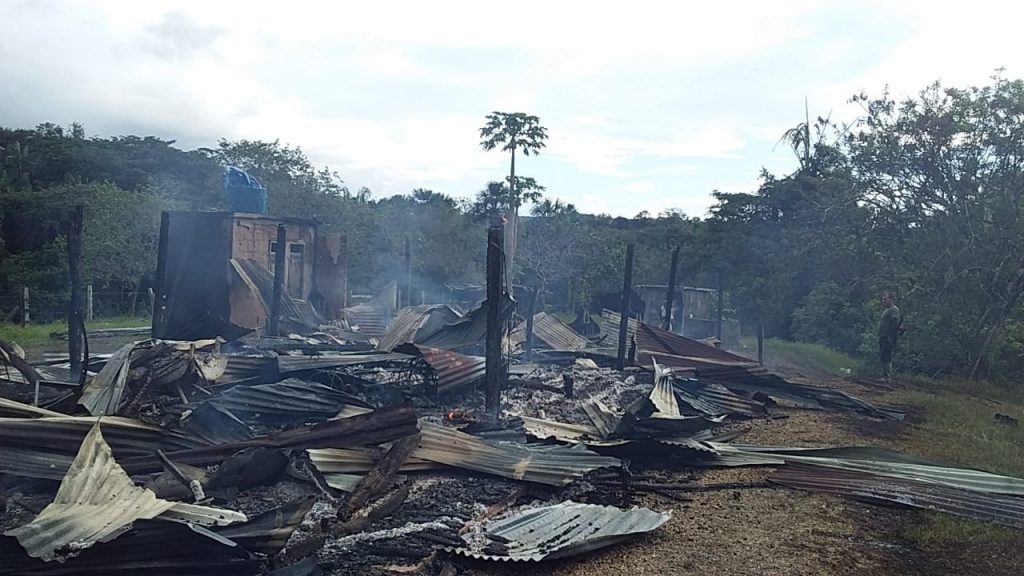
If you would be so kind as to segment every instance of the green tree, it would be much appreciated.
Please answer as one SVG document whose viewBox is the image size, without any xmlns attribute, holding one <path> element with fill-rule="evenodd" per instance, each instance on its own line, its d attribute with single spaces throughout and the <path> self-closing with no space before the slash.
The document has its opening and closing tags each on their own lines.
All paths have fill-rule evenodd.
<svg viewBox="0 0 1024 576">
<path fill-rule="evenodd" d="M 518 208 L 526 198 L 522 195 L 529 190 L 519 188 L 515 173 L 515 164 L 517 150 L 525 156 L 536 154 L 545 147 L 548 136 L 546 128 L 540 125 L 539 117 L 519 112 L 509 113 L 496 111 L 486 116 L 486 124 L 480 129 L 481 145 L 486 152 L 497 148 L 510 153 L 509 197 L 513 200 L 509 217 L 509 232 L 506 236 L 506 247 L 507 261 L 510 268 L 514 260 L 518 230 Z"/>
</svg>

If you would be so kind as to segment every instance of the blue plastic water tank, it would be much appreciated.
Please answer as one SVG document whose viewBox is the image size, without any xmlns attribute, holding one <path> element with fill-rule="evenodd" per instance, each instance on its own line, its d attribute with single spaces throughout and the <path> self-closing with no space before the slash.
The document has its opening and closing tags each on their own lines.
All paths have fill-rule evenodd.
<svg viewBox="0 0 1024 576">
<path fill-rule="evenodd" d="M 267 193 L 264 187 L 254 178 L 242 170 L 234 167 L 227 167 L 224 174 L 224 188 L 227 206 L 230 211 L 255 214 L 266 214 Z"/>
</svg>

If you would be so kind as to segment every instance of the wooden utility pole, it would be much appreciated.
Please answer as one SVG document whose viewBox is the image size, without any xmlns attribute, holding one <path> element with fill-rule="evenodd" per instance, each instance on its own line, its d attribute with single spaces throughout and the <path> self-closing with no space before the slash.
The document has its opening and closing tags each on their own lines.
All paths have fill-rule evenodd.
<svg viewBox="0 0 1024 576">
<path fill-rule="evenodd" d="M 68 253 L 68 265 L 70 285 L 70 298 L 67 315 L 68 327 L 68 348 L 72 381 L 78 381 L 84 368 L 82 354 L 83 338 L 82 325 L 82 312 L 81 259 L 84 207 L 79 205 L 68 215 L 66 240 Z"/>
<path fill-rule="evenodd" d="M 763 323 L 759 321 L 758 326 L 758 334 L 757 338 L 758 352 L 758 364 L 763 367 L 764 363 L 764 330 Z"/>
<path fill-rule="evenodd" d="M 526 314 L 526 333 L 524 347 L 524 354 L 525 358 L 528 362 L 532 360 L 532 356 L 534 336 L 534 319 L 538 290 L 536 286 L 529 290 Z"/>
<path fill-rule="evenodd" d="M 718 273 L 717 315 L 716 330 L 716 337 L 720 342 L 722 338 L 723 317 L 724 309 L 724 300 L 725 276 L 724 271 L 720 269 Z"/>
<path fill-rule="evenodd" d="M 85 318 L 86 321 L 90 322 L 94 319 L 93 292 L 93 285 L 89 283 L 86 287 L 86 295 Z"/>
<path fill-rule="evenodd" d="M 160 233 L 158 243 L 157 261 L 155 279 L 155 291 L 151 289 L 151 334 L 156 333 L 163 327 L 166 308 L 165 304 L 166 296 L 166 265 L 169 237 L 169 213 L 165 211 L 161 213 Z"/>
<path fill-rule="evenodd" d="M 285 275 L 287 248 L 287 230 L 283 223 L 278 225 L 277 232 L 273 292 L 270 314 L 268 320 L 267 329 L 270 336 L 279 336 L 279 324 L 283 298 Z"/>
<path fill-rule="evenodd" d="M 672 331 L 672 326 L 674 298 L 676 286 L 676 280 L 680 247 L 676 246 L 672 253 L 669 279 L 668 279 L 665 309 L 664 329 L 667 331 Z"/>
<path fill-rule="evenodd" d="M 22 290 L 21 317 L 21 326 L 24 327 L 30 322 L 30 312 L 29 289 L 26 285 Z"/>
<path fill-rule="evenodd" d="M 405 285 L 405 306 L 412 306 L 412 275 L 411 252 L 409 236 L 405 237 L 404 265 Z"/>
<path fill-rule="evenodd" d="M 623 370 L 626 365 L 627 337 L 628 331 L 628 322 L 630 315 L 632 272 L 634 256 L 634 245 L 630 243 L 627 247 L 623 280 L 622 297 L 620 312 L 619 338 L 618 343 L 617 366 L 619 370 Z"/>
<path fill-rule="evenodd" d="M 487 327 L 485 345 L 485 355 L 486 411 L 489 416 L 496 421 L 500 414 L 500 397 L 503 380 L 503 374 L 501 349 L 504 326 L 501 311 L 503 288 L 504 248 L 504 226 L 499 218 L 492 218 L 488 233 L 486 281 L 487 311 Z"/>
</svg>

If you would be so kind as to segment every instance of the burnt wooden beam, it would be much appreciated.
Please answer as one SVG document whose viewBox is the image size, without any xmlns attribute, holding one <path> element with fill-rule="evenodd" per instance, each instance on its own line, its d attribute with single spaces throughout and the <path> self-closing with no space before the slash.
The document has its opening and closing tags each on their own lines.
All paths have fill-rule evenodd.
<svg viewBox="0 0 1024 576">
<path fill-rule="evenodd" d="M 620 318 L 617 360 L 617 368 L 622 371 L 626 365 L 628 322 L 630 314 L 632 276 L 634 255 L 634 245 L 631 244 L 627 246 L 623 280 L 622 299 L 620 311 Z"/>
</svg>

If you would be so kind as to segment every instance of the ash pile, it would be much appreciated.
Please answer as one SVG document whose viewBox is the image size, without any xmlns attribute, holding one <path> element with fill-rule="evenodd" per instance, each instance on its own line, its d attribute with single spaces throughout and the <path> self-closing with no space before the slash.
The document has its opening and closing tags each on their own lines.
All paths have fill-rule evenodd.
<svg viewBox="0 0 1024 576">
<path fill-rule="evenodd" d="M 960 470 L 869 447 L 813 449 L 739 444 L 746 422 L 783 416 L 793 409 L 856 412 L 867 418 L 901 419 L 901 411 L 875 405 L 835 389 L 792 383 L 733 353 L 630 319 L 628 368 L 615 369 L 620 317 L 606 311 L 599 328 L 586 335 L 544 312 L 511 330 L 504 343 L 506 376 L 500 419 L 488 418 L 484 406 L 482 350 L 486 326 L 482 308 L 462 315 L 446 306 L 405 307 L 376 335 L 361 334 L 357 322 L 284 337 L 245 336 L 235 340 L 131 342 L 110 356 L 90 358 L 83 386 L 61 378 L 60 366 L 29 366 L 5 353 L 5 395 L 0 401 L 0 574 L 373 574 L 470 574 L 491 562 L 537 563 L 588 554 L 604 546 L 642 546 L 674 512 L 634 506 L 637 493 L 659 493 L 683 506 L 703 467 L 768 466 L 779 469 L 769 478 L 775 485 L 942 511 L 1024 528 L 1024 480 Z M 666 482 L 665 470 L 690 471 L 690 482 Z"/>
</svg>

